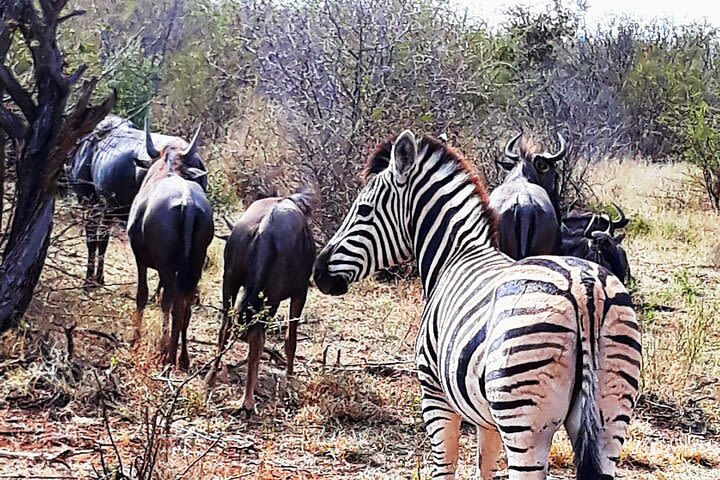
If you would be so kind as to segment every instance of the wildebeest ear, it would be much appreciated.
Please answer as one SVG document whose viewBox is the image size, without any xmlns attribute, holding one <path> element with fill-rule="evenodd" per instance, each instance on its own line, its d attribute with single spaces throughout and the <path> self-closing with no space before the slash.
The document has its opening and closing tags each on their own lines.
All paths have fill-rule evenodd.
<svg viewBox="0 0 720 480">
<path fill-rule="evenodd" d="M 141 168 L 145 169 L 149 168 L 152 162 L 149 160 L 141 159 L 136 157 L 134 160 L 135 165 Z"/>
<path fill-rule="evenodd" d="M 396 175 L 398 175 L 400 179 L 404 179 L 408 171 L 415 161 L 417 154 L 417 148 L 414 134 L 409 130 L 404 130 L 394 143 L 391 155 L 391 167 Z"/>
<path fill-rule="evenodd" d="M 193 179 L 197 179 L 207 175 L 207 171 L 194 167 L 187 167 L 183 170 L 188 176 L 189 178 Z"/>
</svg>

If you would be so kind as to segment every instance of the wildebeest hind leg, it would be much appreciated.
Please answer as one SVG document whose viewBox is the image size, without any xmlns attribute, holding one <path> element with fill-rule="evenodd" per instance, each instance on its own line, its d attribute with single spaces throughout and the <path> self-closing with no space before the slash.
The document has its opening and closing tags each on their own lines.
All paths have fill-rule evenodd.
<svg viewBox="0 0 720 480">
<path fill-rule="evenodd" d="M 175 362 L 175 357 L 170 355 L 170 348 L 172 344 L 170 337 L 170 318 L 176 294 L 176 290 L 174 282 L 170 283 L 165 280 L 163 275 L 161 272 L 160 276 L 164 286 L 162 293 L 161 299 L 162 321 L 160 343 L 160 355 L 163 362 L 174 364 Z M 176 352 L 174 348 L 172 352 Z"/>
<path fill-rule="evenodd" d="M 143 314 L 147 301 L 148 292 L 147 281 L 147 267 L 138 261 L 137 264 L 137 272 L 138 280 L 136 296 L 136 309 L 134 315 L 134 332 L 133 343 L 137 343 L 141 336 L 141 331 L 143 318 Z"/>
<path fill-rule="evenodd" d="M 95 218 L 96 213 L 93 210 L 85 226 L 86 239 L 86 243 L 88 251 L 88 257 L 86 275 L 84 289 L 87 291 L 91 290 L 93 286 L 93 279 L 95 272 L 95 261 L 98 242 L 97 241 L 97 222 Z"/>
<path fill-rule="evenodd" d="M 297 328 L 304 306 L 306 300 L 307 290 L 300 295 L 291 298 L 289 319 L 285 342 L 286 368 L 286 373 L 289 377 L 293 374 L 294 364 L 294 359 L 296 351 L 297 335 Z"/>
<path fill-rule="evenodd" d="M 171 327 L 169 343 L 165 359 L 165 363 L 171 365 L 175 365 L 177 358 L 177 351 L 180 338 L 180 335 L 185 323 L 185 310 L 184 306 L 185 300 L 184 295 L 176 293 L 171 310 Z"/>
<path fill-rule="evenodd" d="M 178 362 L 179 368 L 183 371 L 188 371 L 190 362 L 189 361 L 187 331 L 191 314 L 191 308 L 195 294 L 195 292 L 185 295 L 180 299 L 183 323 L 181 327 L 181 335 L 182 343 L 180 356 Z"/>
<path fill-rule="evenodd" d="M 248 419 L 255 410 L 254 392 L 256 387 L 258 376 L 260 360 L 264 349 L 265 331 L 264 325 L 260 324 L 254 324 L 249 328 L 248 335 L 248 339 L 249 349 L 248 353 L 247 374 L 242 410 L 246 412 Z"/>
<path fill-rule="evenodd" d="M 222 306 L 222 318 L 218 336 L 217 348 L 215 361 L 211 364 L 210 368 L 205 378 L 206 385 L 209 387 L 214 387 L 216 383 L 218 371 L 222 370 L 223 376 L 226 377 L 226 373 L 225 368 L 222 362 L 222 354 L 228 340 L 232 323 L 232 319 L 229 311 L 231 306 L 235 302 L 239 289 L 239 285 L 232 284 L 226 277 L 223 281 Z"/>
<path fill-rule="evenodd" d="M 98 285 L 104 285 L 104 257 L 108 246 L 110 234 L 110 222 L 103 217 L 98 224 L 97 235 L 97 243 L 98 255 L 97 268 L 95 278 L 95 283 Z"/>
</svg>

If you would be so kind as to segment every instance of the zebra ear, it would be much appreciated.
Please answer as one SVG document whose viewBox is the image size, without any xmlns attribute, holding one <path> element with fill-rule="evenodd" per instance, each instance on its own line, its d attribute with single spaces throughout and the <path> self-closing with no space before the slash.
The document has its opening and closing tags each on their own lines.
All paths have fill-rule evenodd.
<svg viewBox="0 0 720 480">
<path fill-rule="evenodd" d="M 417 148 L 414 134 L 409 130 L 404 130 L 394 143 L 391 155 L 391 166 L 395 174 L 404 179 L 407 172 L 415 161 L 417 154 Z"/>
</svg>

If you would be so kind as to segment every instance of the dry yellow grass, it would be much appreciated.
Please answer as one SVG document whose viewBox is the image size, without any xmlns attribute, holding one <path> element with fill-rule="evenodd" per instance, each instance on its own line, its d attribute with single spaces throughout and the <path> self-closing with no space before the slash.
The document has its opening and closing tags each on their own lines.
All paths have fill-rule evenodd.
<svg viewBox="0 0 720 480">
<path fill-rule="evenodd" d="M 415 281 L 384 284 L 373 280 L 354 286 L 346 297 L 326 297 L 311 289 L 300 331 L 296 377 L 285 382 L 283 369 L 265 359 L 261 367 L 259 417 L 247 421 L 238 411 L 245 368 L 237 365 L 246 353 L 243 345 L 236 344 L 227 355 L 231 382 L 207 393 L 199 376 L 190 380 L 179 392 L 169 433 L 158 436 L 157 478 L 175 478 L 183 473 L 198 478 L 318 479 L 427 479 L 427 442 L 419 415 L 419 390 L 412 368 L 412 349 L 422 308 L 420 287 Z M 688 179 L 687 166 L 607 162 L 594 168 L 592 180 L 598 203 L 619 202 L 633 219 L 626 245 L 637 282 L 633 287 L 642 321 L 645 351 L 644 397 L 622 454 L 621 476 L 635 479 L 719 479 L 717 464 L 720 452 L 717 434 L 720 327 L 717 318 L 720 281 L 715 264 L 715 247 L 720 236 L 720 217 L 710 211 Z M 108 463 L 116 464 L 99 407 L 103 398 L 109 409 L 109 424 L 126 468 L 147 444 L 144 415 L 168 406 L 185 375 L 161 372 L 153 357 L 160 316 L 156 305 L 146 309 L 145 340 L 137 351 L 123 341 L 131 337 L 135 271 L 129 249 L 120 232 L 111 242 L 108 263 L 108 288 L 86 294 L 80 289 L 85 251 L 78 226 L 54 245 L 38 294 L 30 309 L 27 323 L 46 333 L 6 334 L 1 341 L 0 358 L 0 426 L 2 447 L 18 451 L 43 451 L 55 456 L 66 448 L 75 453 L 101 446 Z M 195 308 L 190 326 L 192 373 L 212 359 L 218 326 L 223 243 L 214 241 L 201 286 L 202 307 Z M 97 450 L 63 458 L 66 463 L 0 459 L 0 473 L 89 476 L 101 465 Z M 559 434 L 551 454 L 552 474 L 572 479 L 572 452 L 566 436 Z M 472 429 L 463 428 L 460 479 L 474 478 L 475 438 Z M 63 326 L 76 323 L 74 359 L 85 373 L 74 380 L 62 356 L 66 348 Z M 278 349 L 283 338 L 271 328 L 269 342 Z M 90 329 L 118 336 L 119 342 L 91 335 Z M 40 353 L 43 349 L 57 353 L 52 359 Z M 59 222 L 66 224 L 74 217 L 67 213 Z M 283 306 L 280 321 L 288 312 Z"/>
</svg>

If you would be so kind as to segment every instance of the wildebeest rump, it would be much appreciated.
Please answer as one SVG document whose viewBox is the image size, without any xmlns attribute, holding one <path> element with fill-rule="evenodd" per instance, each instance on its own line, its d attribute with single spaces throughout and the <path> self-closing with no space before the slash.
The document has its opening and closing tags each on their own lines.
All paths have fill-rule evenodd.
<svg viewBox="0 0 720 480">
<path fill-rule="evenodd" d="M 285 342 L 285 350 L 288 376 L 292 374 L 296 347 L 297 325 L 305 303 L 309 281 L 316 252 L 315 242 L 308 221 L 314 201 L 314 193 L 307 191 L 284 198 L 278 197 L 261 199 L 252 203 L 233 228 L 224 250 L 223 303 L 223 318 L 218 341 L 218 356 L 225 346 L 231 328 L 230 308 L 234 305 L 243 326 L 247 329 L 246 334 L 249 345 L 247 378 L 242 408 L 249 414 L 255 409 L 254 391 L 258 376 L 259 362 L 264 349 L 265 323 L 260 312 L 266 312 L 271 318 L 275 315 L 281 301 L 290 298 L 289 319 Z M 220 357 L 212 367 L 206 378 L 208 385 L 213 387 L 220 364 Z M 245 289 L 238 300 L 238 293 L 241 287 Z"/>
<path fill-rule="evenodd" d="M 212 209 L 205 195 L 206 181 L 206 171 L 203 166 L 195 162 L 199 129 L 190 145 L 183 141 L 172 141 L 159 151 L 153 145 L 149 130 L 149 124 L 146 120 L 146 146 L 148 154 L 153 160 L 140 189 L 133 202 L 129 217 L 128 234 L 137 265 L 138 277 L 135 322 L 135 340 L 139 339 L 144 308 L 148 299 L 147 268 L 157 269 L 163 288 L 161 302 L 163 317 L 161 340 L 161 354 L 166 363 L 175 365 L 179 338 L 182 334 L 182 349 L 177 363 L 185 371 L 189 366 L 187 347 L 187 332 L 191 311 L 191 306 L 201 275 L 208 247 L 212 240 L 214 231 Z M 168 333 L 168 324 L 172 315 L 172 330 Z"/>
<path fill-rule="evenodd" d="M 149 160 L 145 147 L 145 133 L 141 130 L 135 129 L 131 122 L 114 115 L 110 115 L 97 125 L 93 132 L 84 138 L 80 143 L 67 172 L 68 184 L 82 205 L 91 210 L 85 226 L 88 255 L 86 278 L 86 287 L 104 284 L 104 258 L 109 240 L 111 222 L 116 221 L 127 222 L 130 207 L 138 191 L 147 171 L 145 164 L 137 165 L 136 159 L 145 162 Z M 172 141 L 184 141 L 178 137 L 156 134 L 152 134 L 153 143 L 161 148 Z M 204 167 L 199 157 L 193 161 Z"/>
<path fill-rule="evenodd" d="M 498 213 L 498 238 L 500 250 L 516 260 L 531 256 L 549 254 L 555 255 L 560 253 L 561 243 L 560 239 L 558 177 L 555 163 L 565 155 L 565 141 L 559 134 L 560 148 L 556 154 L 542 153 L 536 144 L 524 141 L 519 144 L 519 153 L 515 152 L 515 146 L 521 135 L 516 135 L 506 146 L 504 154 L 507 160 L 497 162 L 509 173 L 502 184 L 495 188 L 489 198 L 490 204 Z"/>
</svg>

